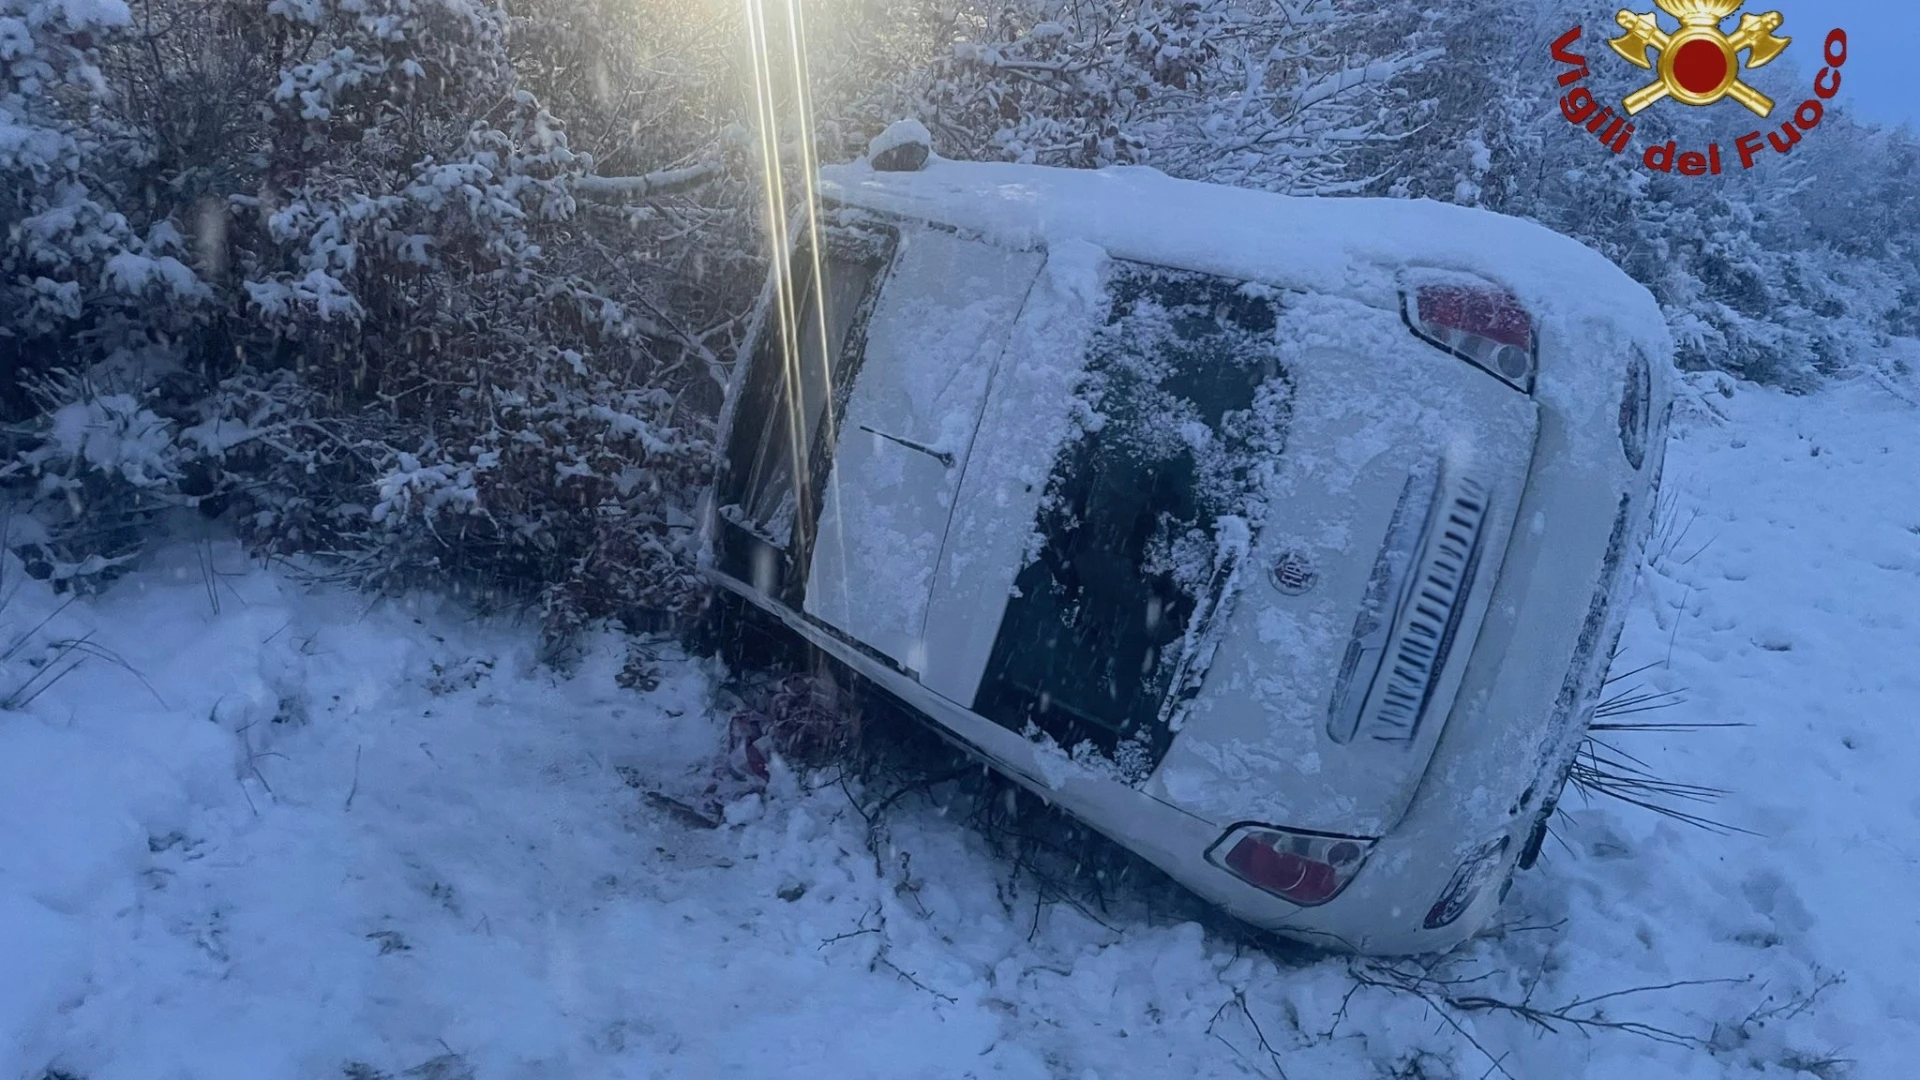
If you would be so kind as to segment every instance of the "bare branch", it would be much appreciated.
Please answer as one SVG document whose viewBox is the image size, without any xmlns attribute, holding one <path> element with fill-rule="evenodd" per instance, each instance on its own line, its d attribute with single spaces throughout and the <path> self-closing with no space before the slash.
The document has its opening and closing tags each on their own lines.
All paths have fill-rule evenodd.
<svg viewBox="0 0 1920 1080">
<path fill-rule="evenodd" d="M 643 175 L 614 177 L 584 176 L 575 180 L 574 189 L 577 194 L 599 201 L 626 202 L 660 198 L 693 190 L 726 174 L 729 170 L 731 153 L 746 145 L 748 138 L 746 130 L 738 124 L 729 124 L 712 143 L 692 164 L 656 170 Z"/>
<path fill-rule="evenodd" d="M 614 177 L 586 176 L 579 178 L 573 186 L 577 194 L 597 200 L 619 202 L 657 198 L 694 189 L 726 173 L 729 165 L 724 157 L 716 157 L 691 166 L 659 170 L 639 176 Z"/>
</svg>

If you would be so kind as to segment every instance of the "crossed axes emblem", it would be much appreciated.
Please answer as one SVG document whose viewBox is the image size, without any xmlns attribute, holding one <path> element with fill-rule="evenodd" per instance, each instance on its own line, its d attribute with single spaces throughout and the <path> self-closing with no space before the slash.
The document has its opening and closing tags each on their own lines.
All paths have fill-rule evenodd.
<svg viewBox="0 0 1920 1080">
<path fill-rule="evenodd" d="M 1732 35 L 1721 32 L 1719 23 L 1741 7 L 1746 0 L 1655 0 L 1659 7 L 1680 21 L 1681 29 L 1670 35 L 1661 29 L 1654 15 L 1620 9 L 1615 19 L 1626 34 L 1609 42 L 1614 51 L 1636 66 L 1656 70 L 1657 80 L 1623 99 L 1628 115 L 1636 114 L 1669 95 L 1686 105 L 1705 106 L 1729 96 L 1764 118 L 1774 110 L 1773 100 L 1740 80 L 1739 53 L 1748 52 L 1746 68 L 1758 68 L 1776 58 L 1792 41 L 1774 34 L 1784 21 L 1778 11 L 1757 15 L 1746 13 Z M 1646 57 L 1649 46 L 1658 54 L 1653 62 Z"/>
</svg>

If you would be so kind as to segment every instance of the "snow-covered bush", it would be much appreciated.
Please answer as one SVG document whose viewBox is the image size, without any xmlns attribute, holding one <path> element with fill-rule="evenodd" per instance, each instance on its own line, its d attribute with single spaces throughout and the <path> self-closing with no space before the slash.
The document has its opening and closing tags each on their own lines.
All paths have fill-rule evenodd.
<svg viewBox="0 0 1920 1080">
<path fill-rule="evenodd" d="M 7 544 L 23 559 L 27 573 L 65 588 L 84 588 L 110 579 L 134 558 L 152 525 L 152 519 L 173 504 L 171 495 L 181 475 L 180 454 L 169 423 L 150 408 L 145 396 L 98 385 L 70 371 L 58 370 L 34 382 L 31 391 L 43 408 L 39 437 L 12 461 L 0 465 L 0 483 L 14 480 L 31 512 L 9 521 Z"/>
<path fill-rule="evenodd" d="M 687 517 L 707 459 L 706 416 L 677 408 L 682 393 L 708 379 L 696 340 L 668 331 L 641 309 L 652 297 L 582 220 L 574 188 L 594 162 L 570 147 L 566 130 L 512 75 L 501 12 L 473 5 L 456 14 L 400 2 L 388 17 L 371 21 L 354 5 L 303 7 L 300 17 L 334 26 L 334 62 L 296 66 L 275 91 L 278 122 L 317 157 L 287 177 L 285 202 L 256 208 L 264 222 L 259 273 L 244 284 L 260 321 L 274 329 L 275 345 L 340 416 L 377 408 L 392 425 L 354 481 L 373 489 L 341 492 L 326 515 L 337 519 L 366 505 L 364 521 L 337 534 L 359 557 L 361 581 L 386 584 L 463 583 L 508 594 L 538 594 L 553 630 L 566 631 L 586 617 L 678 610 L 690 586 Z M 333 130 L 345 117 L 360 125 L 346 150 L 333 150 Z M 390 44 L 398 26 L 406 47 Z"/>
<path fill-rule="evenodd" d="M 540 602 L 557 632 L 605 614 L 650 619 L 689 601 L 688 513 L 706 469 L 711 419 L 743 300 L 759 285 L 750 189 L 731 175 L 737 140 L 719 139 L 722 69 L 687 74 L 710 108 L 658 122 L 615 149 L 624 169 L 681 165 L 670 182 L 605 177 L 528 87 L 549 89 L 602 123 L 650 68 L 607 70 L 627 34 L 595 38 L 570 0 L 509 15 L 489 0 L 153 0 L 135 37 L 118 2 L 7 0 L 0 26 L 0 226 L 0 359 L 9 371 L 62 369 L 20 383 L 0 486 L 26 509 L 11 536 L 34 572 L 77 585 L 125 565 L 168 508 L 224 514 L 260 552 L 325 554 L 360 584 L 464 587 Z M 561 74 L 601 63 L 598 79 Z"/>
<path fill-rule="evenodd" d="M 380 554 L 377 577 L 417 585 L 448 573 L 509 595 L 537 584 L 550 631 L 569 632 L 584 618 L 616 615 L 634 627 L 685 606 L 691 587 L 689 496 L 707 474 L 707 445 L 675 411 L 674 396 L 662 388 L 623 384 L 610 374 L 589 372 L 577 352 L 528 356 L 517 368 L 499 373 L 485 410 L 451 410 L 437 418 L 430 441 L 385 460 L 367 517 L 365 548 Z"/>
<path fill-rule="evenodd" d="M 82 366 L 95 360 L 141 361 L 169 351 L 170 338 L 190 326 L 194 308 L 208 293 L 181 260 L 180 232 L 126 204 L 112 180 L 146 153 L 138 137 L 112 108 L 115 98 L 100 64 L 104 44 L 124 37 L 132 17 L 122 0 L 0 0 L 0 420 L 20 417 L 34 408 L 27 384 L 54 366 Z"/>
</svg>

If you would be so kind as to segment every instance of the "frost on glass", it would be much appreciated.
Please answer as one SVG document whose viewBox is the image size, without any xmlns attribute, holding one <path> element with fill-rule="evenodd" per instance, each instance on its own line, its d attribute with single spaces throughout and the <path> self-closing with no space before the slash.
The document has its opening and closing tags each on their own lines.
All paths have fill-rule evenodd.
<svg viewBox="0 0 1920 1080">
<path fill-rule="evenodd" d="M 1077 427 L 1049 478 L 1027 564 L 1021 571 L 976 709 L 1004 724 L 1073 749 L 1077 760 L 1091 747 L 1111 757 L 1131 781 L 1143 780 L 1164 753 L 1185 702 L 1197 689 L 1242 577 L 1240 567 L 1264 512 L 1264 478 L 1284 446 L 1292 389 L 1274 342 L 1278 305 L 1269 292 L 1205 274 L 1116 262 L 1108 282 L 1108 318 L 1094 333 L 1078 403 Z"/>
</svg>

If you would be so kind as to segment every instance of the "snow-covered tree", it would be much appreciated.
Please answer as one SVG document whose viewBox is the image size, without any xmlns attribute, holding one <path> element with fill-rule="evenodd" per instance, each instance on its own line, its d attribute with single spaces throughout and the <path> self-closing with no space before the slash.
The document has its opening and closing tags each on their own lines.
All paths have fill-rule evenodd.
<svg viewBox="0 0 1920 1080">
<path fill-rule="evenodd" d="M 1141 3 L 1022 0 L 1016 3 L 947 5 L 900 20 L 920 27 L 931 64 L 919 74 L 917 111 L 947 155 L 1084 167 L 1143 162 L 1177 175 L 1300 193 L 1349 191 L 1367 182 L 1355 164 L 1364 148 L 1402 139 L 1411 110 L 1399 95 L 1398 80 L 1443 54 L 1420 15 L 1390 0 L 1147 0 Z"/>
</svg>

